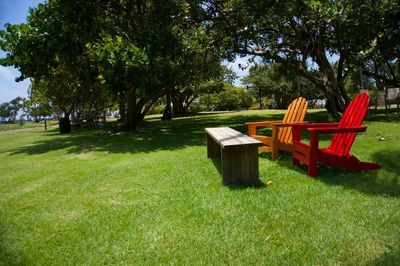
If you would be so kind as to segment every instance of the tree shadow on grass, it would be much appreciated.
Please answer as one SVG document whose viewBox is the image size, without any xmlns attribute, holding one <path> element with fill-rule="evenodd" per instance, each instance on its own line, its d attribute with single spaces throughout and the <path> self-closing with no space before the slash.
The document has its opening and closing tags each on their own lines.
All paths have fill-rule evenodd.
<svg viewBox="0 0 400 266">
<path fill-rule="evenodd" d="M 366 264 L 367 265 L 371 266 L 380 265 L 399 265 L 400 259 L 400 250 L 398 246 L 397 249 L 389 250 L 391 251 L 387 252 L 385 251 L 383 255 L 373 261 Z"/>
<path fill-rule="evenodd" d="M 364 193 L 383 196 L 400 197 L 400 158 L 400 151 L 392 150 L 394 151 L 381 150 L 383 151 L 378 151 L 372 154 L 372 161 L 380 164 L 382 168 L 381 170 L 369 170 L 357 172 L 327 166 L 319 167 L 319 171 L 318 178 L 325 183 L 332 185 L 338 185 L 349 188 L 356 189 Z"/>
<path fill-rule="evenodd" d="M 227 115 L 210 114 L 206 115 L 176 118 L 171 121 L 161 121 L 158 119 L 148 119 L 144 121 L 137 132 L 115 132 L 111 130 L 95 130 L 83 132 L 74 132 L 70 134 L 60 135 L 56 130 L 45 132 L 50 138 L 35 142 L 29 145 L 13 149 L 9 151 L 11 155 L 20 154 L 41 154 L 52 151 L 64 150 L 68 153 L 73 153 L 77 154 L 90 151 L 103 151 L 111 153 L 132 153 L 149 152 L 161 150 L 172 150 L 181 149 L 190 146 L 201 146 L 205 145 L 205 127 L 221 127 L 225 126 L 233 128 L 247 135 L 247 127 L 244 123 L 252 121 L 279 120 L 283 118 L 283 110 L 282 112 L 269 114 L 261 113 L 239 113 Z M 311 112 L 309 121 L 317 121 L 326 118 L 326 112 Z M 270 134 L 270 128 L 266 128 L 259 134 Z M 43 134 L 43 132 L 37 132 L 37 134 Z"/>
<path fill-rule="evenodd" d="M 339 186 L 351 189 L 355 189 L 367 194 L 395 197 L 400 197 L 400 158 L 400 151 L 388 151 L 385 150 L 376 152 L 372 155 L 373 161 L 379 163 L 383 169 L 380 170 L 352 171 L 323 164 L 318 164 L 318 172 L 316 181 L 320 181 L 333 186 Z M 277 163 L 283 167 L 290 168 L 299 173 L 307 176 L 307 166 L 302 164 L 294 166 L 291 165 L 291 153 L 281 153 Z"/>
<path fill-rule="evenodd" d="M 56 131 L 49 131 L 45 133 L 49 137 L 25 146 L 15 148 L 9 151 L 11 155 L 22 154 L 42 154 L 53 151 L 64 150 L 68 153 L 77 154 L 90 151 L 104 151 L 110 153 L 134 153 L 149 152 L 161 150 L 172 150 L 181 149 L 190 146 L 206 146 L 205 128 L 210 127 L 221 127 L 226 126 L 231 127 L 243 133 L 247 131 L 245 122 L 255 120 L 260 120 L 263 116 L 255 115 L 243 115 L 227 116 L 207 115 L 184 118 L 179 118 L 168 122 L 162 121 L 144 121 L 142 125 L 137 132 L 116 132 L 109 130 L 95 130 L 83 132 L 74 132 L 70 134 L 61 135 Z M 276 119 L 283 116 L 279 114 L 268 116 L 269 119 Z M 36 132 L 32 134 L 44 134 L 41 132 Z"/>
</svg>

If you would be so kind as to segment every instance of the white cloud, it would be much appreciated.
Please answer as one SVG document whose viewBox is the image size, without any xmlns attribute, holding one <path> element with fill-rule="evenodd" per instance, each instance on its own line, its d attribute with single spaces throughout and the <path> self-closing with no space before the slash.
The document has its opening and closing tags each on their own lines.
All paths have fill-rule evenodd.
<svg viewBox="0 0 400 266">
<path fill-rule="evenodd" d="M 0 78 L 4 79 L 2 80 L 7 80 L 14 81 L 17 76 L 16 76 L 14 71 L 12 71 L 16 69 L 9 67 L 0 66 Z"/>
</svg>

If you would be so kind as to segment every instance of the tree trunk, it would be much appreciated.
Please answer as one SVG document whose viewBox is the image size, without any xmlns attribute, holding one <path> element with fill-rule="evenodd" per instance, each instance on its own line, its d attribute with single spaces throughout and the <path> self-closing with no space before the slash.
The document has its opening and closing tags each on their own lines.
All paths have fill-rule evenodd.
<svg viewBox="0 0 400 266">
<path fill-rule="evenodd" d="M 178 116 L 181 115 L 185 114 L 185 109 L 184 104 L 179 95 L 175 95 L 177 96 L 172 97 L 172 101 L 173 105 L 174 115 Z"/>
<path fill-rule="evenodd" d="M 326 99 L 327 97 L 326 107 L 327 111 L 334 117 L 338 119 L 340 119 L 345 109 L 345 103 L 340 93 L 339 88 L 336 88 L 328 87 L 325 93 Z"/>
<path fill-rule="evenodd" d="M 64 114 L 65 114 L 63 118 L 60 118 L 59 123 L 59 129 L 60 133 L 71 133 L 71 123 L 69 118 L 70 114 L 69 112 L 64 112 Z"/>
<path fill-rule="evenodd" d="M 122 93 L 119 96 L 119 110 L 120 120 L 122 123 L 126 123 L 126 95 Z"/>
<path fill-rule="evenodd" d="M 147 104 L 149 105 L 145 106 L 149 101 L 149 100 L 145 98 L 141 98 L 137 99 L 136 93 L 136 89 L 132 88 L 130 88 L 130 89 L 126 91 L 127 109 L 127 117 L 125 129 L 128 131 L 135 131 L 136 129 L 143 120 L 146 114 L 150 108 L 152 104 Z"/>
<path fill-rule="evenodd" d="M 350 99 L 344 87 L 343 83 L 341 83 L 337 86 L 339 86 L 339 90 L 342 97 L 344 101 L 346 106 L 348 106 L 349 102 L 350 104 Z"/>
<path fill-rule="evenodd" d="M 166 92 L 166 106 L 161 119 L 163 121 L 171 120 L 172 119 L 171 110 L 171 96 L 170 89 L 167 89 Z"/>
<path fill-rule="evenodd" d="M 136 112 L 136 90 L 133 88 L 131 88 L 126 91 L 127 112 L 127 116 L 126 120 L 125 129 L 128 131 L 132 131 L 136 130 L 135 116 Z"/>
<path fill-rule="evenodd" d="M 183 91 L 183 92 L 172 95 L 172 99 L 174 114 L 178 116 L 187 114 L 188 112 L 189 107 L 196 98 L 196 97 L 193 92 L 189 91 Z"/>
</svg>

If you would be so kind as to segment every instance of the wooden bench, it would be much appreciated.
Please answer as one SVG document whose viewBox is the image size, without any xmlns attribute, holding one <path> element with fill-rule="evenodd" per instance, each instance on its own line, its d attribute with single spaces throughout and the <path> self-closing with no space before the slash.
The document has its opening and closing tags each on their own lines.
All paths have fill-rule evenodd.
<svg viewBox="0 0 400 266">
<path fill-rule="evenodd" d="M 248 184 L 254 184 L 258 182 L 259 178 L 258 155 L 258 147 L 263 144 L 257 140 L 228 127 L 221 127 L 219 128 L 206 128 L 207 142 L 207 154 L 208 158 L 221 157 L 223 183 L 227 185 Z"/>
</svg>

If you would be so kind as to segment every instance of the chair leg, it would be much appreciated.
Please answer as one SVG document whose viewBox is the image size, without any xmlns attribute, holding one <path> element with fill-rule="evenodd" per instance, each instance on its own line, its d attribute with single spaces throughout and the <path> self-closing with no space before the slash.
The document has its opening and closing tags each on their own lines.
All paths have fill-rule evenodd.
<svg viewBox="0 0 400 266">
<path fill-rule="evenodd" d="M 308 175 L 314 177 L 318 176 L 317 175 L 317 154 L 319 149 L 318 148 L 319 138 L 319 134 L 315 132 L 311 131 L 310 134 L 310 151 L 308 155 L 307 154 L 308 164 Z"/>
<path fill-rule="evenodd" d="M 278 159 L 278 146 L 276 142 L 275 144 L 273 144 L 272 148 L 272 152 L 271 157 L 272 155 L 272 160 L 274 161 Z"/>
<path fill-rule="evenodd" d="M 271 144 L 272 160 L 274 160 L 274 161 L 278 159 L 278 127 L 274 126 L 272 126 L 272 142 Z"/>
<path fill-rule="evenodd" d="M 292 164 L 293 166 L 298 165 L 300 164 L 300 160 L 296 158 L 296 149 L 294 145 L 293 144 L 292 153 Z"/>
<path fill-rule="evenodd" d="M 317 175 L 317 162 L 316 158 L 310 158 L 310 159 L 308 167 L 308 175 L 314 177 L 318 176 Z"/>
<path fill-rule="evenodd" d="M 249 124 L 248 127 L 248 134 L 249 136 L 256 135 L 256 126 L 252 124 Z"/>
</svg>

